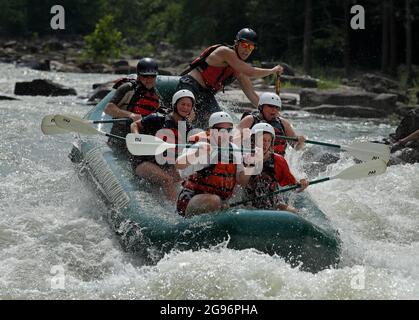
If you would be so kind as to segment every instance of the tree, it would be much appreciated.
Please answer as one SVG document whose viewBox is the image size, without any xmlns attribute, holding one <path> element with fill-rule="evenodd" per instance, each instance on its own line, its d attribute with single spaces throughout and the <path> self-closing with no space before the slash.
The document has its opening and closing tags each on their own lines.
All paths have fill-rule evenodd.
<svg viewBox="0 0 419 320">
<path fill-rule="evenodd" d="M 113 25 L 113 21 L 114 19 L 112 15 L 107 15 L 97 22 L 95 31 L 91 34 L 85 37 L 86 46 L 86 50 L 85 55 L 90 58 L 94 59 L 99 62 L 105 62 L 110 59 L 119 57 L 121 51 L 121 47 L 123 38 L 121 33 Z"/>
<path fill-rule="evenodd" d="M 388 72 L 389 60 L 389 0 L 384 0 L 382 4 L 382 57 L 381 70 L 384 74 Z"/>
<path fill-rule="evenodd" d="M 312 0 L 306 0 L 305 3 L 305 21 L 304 36 L 303 59 L 303 66 L 305 74 L 311 74 L 312 62 L 312 51 L 311 47 L 312 41 L 312 20 L 313 15 L 312 13 L 313 11 Z"/>
<path fill-rule="evenodd" d="M 390 30 L 390 56 L 389 73 L 390 75 L 395 76 L 397 75 L 397 44 L 396 29 L 395 12 L 394 1 L 390 0 L 389 7 Z"/>
<path fill-rule="evenodd" d="M 407 84 L 411 84 L 413 76 L 412 71 L 412 29 L 411 24 L 412 26 L 411 19 L 412 21 L 411 10 L 411 5 L 410 0 L 406 0 L 405 2 L 406 32 L 406 58 L 407 80 Z"/>
<path fill-rule="evenodd" d="M 349 77 L 350 73 L 350 41 L 349 36 L 350 36 L 349 32 L 350 32 L 349 28 L 350 24 L 350 15 L 349 0 L 344 0 L 343 2 L 344 16 L 344 46 L 343 57 L 344 71 L 345 77 Z"/>
</svg>

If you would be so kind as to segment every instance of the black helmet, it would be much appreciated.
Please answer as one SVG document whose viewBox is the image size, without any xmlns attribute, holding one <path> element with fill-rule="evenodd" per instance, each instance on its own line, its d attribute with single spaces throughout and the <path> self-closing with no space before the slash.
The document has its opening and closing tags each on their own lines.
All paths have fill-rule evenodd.
<svg viewBox="0 0 419 320">
<path fill-rule="evenodd" d="M 255 31 L 249 28 L 243 28 L 237 33 L 236 38 L 237 41 L 241 40 L 245 40 L 251 42 L 255 45 L 257 45 L 258 36 L 257 35 Z"/>
<path fill-rule="evenodd" d="M 140 75 L 153 75 L 157 76 L 158 74 L 158 65 L 156 61 L 154 59 L 150 58 L 144 58 L 140 59 L 137 65 L 137 74 Z"/>
</svg>

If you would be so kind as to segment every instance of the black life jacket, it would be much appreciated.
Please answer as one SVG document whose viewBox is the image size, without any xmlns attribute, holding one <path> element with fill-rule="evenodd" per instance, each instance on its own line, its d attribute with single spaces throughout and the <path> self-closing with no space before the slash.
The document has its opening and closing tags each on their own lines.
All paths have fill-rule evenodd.
<svg viewBox="0 0 419 320">
<path fill-rule="evenodd" d="M 279 136 L 285 136 L 285 128 L 280 118 L 279 117 L 269 122 L 264 119 L 263 116 L 260 111 L 255 111 L 250 114 L 253 116 L 254 120 L 253 124 L 251 128 L 258 123 L 264 122 L 269 124 L 273 127 L 275 131 L 274 148 L 274 152 L 281 155 L 284 155 L 287 145 L 287 141 L 283 139 L 277 138 Z"/>
</svg>

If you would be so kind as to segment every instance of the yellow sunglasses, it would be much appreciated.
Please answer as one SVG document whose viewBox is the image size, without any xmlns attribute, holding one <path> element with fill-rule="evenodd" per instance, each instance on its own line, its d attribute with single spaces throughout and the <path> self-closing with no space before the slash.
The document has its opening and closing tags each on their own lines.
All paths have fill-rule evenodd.
<svg viewBox="0 0 419 320">
<path fill-rule="evenodd" d="M 242 41 L 240 41 L 240 44 L 242 48 L 247 49 L 253 51 L 255 49 L 255 45 L 254 44 Z"/>
</svg>

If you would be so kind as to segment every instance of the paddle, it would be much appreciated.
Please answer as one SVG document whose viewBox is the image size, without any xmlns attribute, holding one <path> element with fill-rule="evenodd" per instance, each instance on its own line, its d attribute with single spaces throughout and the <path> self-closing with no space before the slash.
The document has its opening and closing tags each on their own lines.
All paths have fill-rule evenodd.
<svg viewBox="0 0 419 320">
<path fill-rule="evenodd" d="M 65 134 L 70 133 L 70 131 L 61 128 L 56 125 L 54 118 L 55 115 L 48 115 L 43 118 L 41 124 L 41 131 L 42 131 L 44 135 L 48 135 Z"/>
<path fill-rule="evenodd" d="M 278 72 L 276 75 L 275 85 L 275 89 L 276 93 L 279 97 L 280 94 L 281 84 L 280 78 L 280 74 Z"/>
<path fill-rule="evenodd" d="M 67 132 L 77 132 L 81 134 L 90 135 L 97 135 L 97 134 L 122 140 L 125 140 L 125 138 L 104 132 L 99 130 L 95 128 L 90 125 L 92 122 L 85 120 L 81 119 L 77 117 L 66 115 L 55 115 L 54 118 L 55 123 L 58 127 L 62 129 L 67 130 Z M 103 121 L 108 121 L 107 119 Z"/>
<path fill-rule="evenodd" d="M 363 163 L 354 165 L 344 170 L 335 176 L 323 178 L 309 182 L 309 185 L 312 185 L 335 179 L 351 180 L 375 176 L 383 174 L 387 168 L 387 164 L 382 160 L 373 160 Z M 300 188 L 299 184 L 282 188 L 279 190 L 257 197 L 257 199 L 263 198 L 275 195 L 281 193 Z M 252 201 L 256 199 L 250 199 L 234 203 L 229 207 L 233 207 L 241 205 Z"/>
<path fill-rule="evenodd" d="M 368 142 L 357 142 L 347 145 L 340 145 L 310 140 L 305 140 L 305 143 L 320 145 L 339 149 L 348 152 L 353 156 L 358 159 L 362 161 L 376 160 L 380 159 L 386 162 L 388 162 L 390 158 L 390 149 L 387 145 L 383 144 L 374 143 Z M 277 136 L 278 138 L 288 140 L 294 141 L 298 141 L 297 137 Z"/>
<path fill-rule="evenodd" d="M 43 119 L 41 123 L 41 131 L 46 135 L 65 134 L 75 130 L 69 129 L 71 128 L 65 129 L 61 128 L 57 126 L 54 119 L 55 115 L 48 115 L 43 118 Z M 92 124 L 111 123 L 120 122 L 132 122 L 132 119 L 128 118 L 120 118 L 120 119 L 98 120 L 83 120 L 87 123 Z M 70 118 L 82 120 L 73 116 L 66 116 Z"/>
<path fill-rule="evenodd" d="M 168 143 L 157 137 L 149 135 L 137 134 L 128 134 L 126 138 L 127 147 L 131 154 L 136 155 L 142 156 L 147 155 L 157 155 L 162 153 L 168 149 L 172 149 L 178 147 L 193 148 L 199 149 L 201 147 L 196 145 L 186 144 L 174 144 Z M 247 152 L 251 152 L 251 149 L 221 148 L 219 146 L 218 150 L 225 150 L 242 152 L 243 151 Z"/>
</svg>

